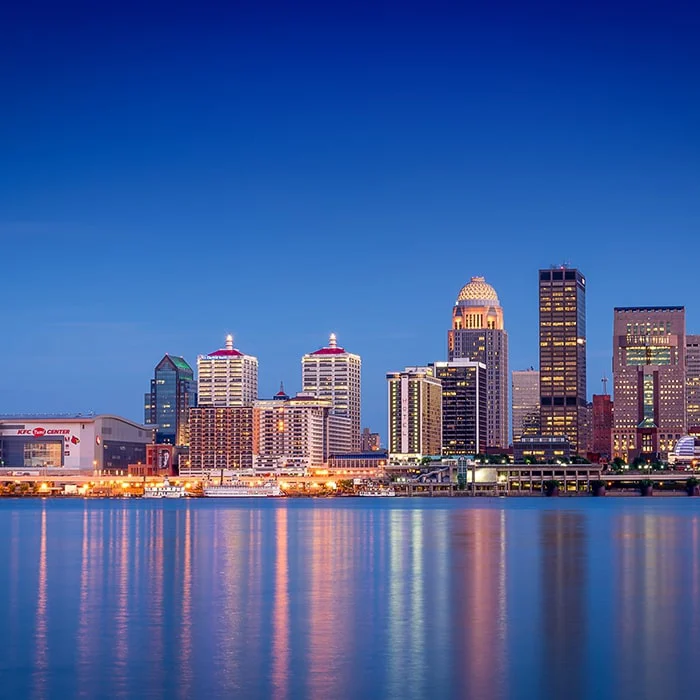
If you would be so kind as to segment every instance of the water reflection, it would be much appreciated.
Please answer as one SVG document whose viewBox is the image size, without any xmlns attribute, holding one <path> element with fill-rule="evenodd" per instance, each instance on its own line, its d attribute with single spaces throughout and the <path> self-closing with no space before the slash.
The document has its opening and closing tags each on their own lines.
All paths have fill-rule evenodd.
<svg viewBox="0 0 700 700">
<path fill-rule="evenodd" d="M 539 636 L 542 646 L 540 681 L 541 685 L 540 696 L 576 698 L 587 698 L 587 680 L 586 669 L 589 668 L 586 657 L 587 615 L 586 585 L 587 557 L 586 519 L 582 513 L 559 510 L 542 512 L 540 523 L 541 589 L 542 593 L 540 614 L 541 632 Z"/>
<path fill-rule="evenodd" d="M 575 504 L 542 500 L 362 503 L 357 501 L 252 503 L 11 502 L 0 511 L 0 557 L 9 564 L 0 582 L 8 609 L 0 619 L 0 630 L 11 643 L 0 657 L 1 692 L 10 697 L 135 696 L 293 698 L 564 698 L 693 697 L 694 651 L 700 647 L 700 517 L 691 499 L 646 503 L 591 499 Z"/>
</svg>

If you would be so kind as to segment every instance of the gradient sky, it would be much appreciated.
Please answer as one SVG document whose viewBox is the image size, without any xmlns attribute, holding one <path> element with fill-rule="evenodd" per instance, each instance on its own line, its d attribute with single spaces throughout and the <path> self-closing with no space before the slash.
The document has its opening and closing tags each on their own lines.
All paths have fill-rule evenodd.
<svg viewBox="0 0 700 700">
<path fill-rule="evenodd" d="M 510 369 L 537 366 L 537 269 L 566 261 L 588 276 L 588 393 L 599 392 L 602 373 L 610 375 L 612 308 L 617 305 L 685 304 L 689 332 L 700 332 L 698 289 L 700 208 L 700 16 L 691 3 L 595 3 L 563 8 L 557 3 L 454 8 L 448 3 L 268 3 L 251 1 L 213 10 L 205 2 L 184 10 L 175 4 L 19 3 L 0 9 L 0 254 L 2 290 L 0 413 L 97 411 L 143 420 L 143 396 L 155 365 L 166 351 L 190 360 L 221 346 L 226 332 L 234 333 L 237 347 L 260 358 L 260 396 L 271 396 L 283 379 L 288 393 L 300 389 L 300 355 L 324 345 L 333 330 L 342 345 L 363 357 L 363 423 L 386 434 L 386 371 L 445 358 L 452 303 L 471 275 L 484 275 L 499 293 L 510 338 Z"/>
</svg>

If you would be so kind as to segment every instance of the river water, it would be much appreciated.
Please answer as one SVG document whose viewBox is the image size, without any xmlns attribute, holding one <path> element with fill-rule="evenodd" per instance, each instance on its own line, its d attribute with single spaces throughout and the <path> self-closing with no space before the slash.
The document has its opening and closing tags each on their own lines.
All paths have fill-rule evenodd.
<svg viewBox="0 0 700 700">
<path fill-rule="evenodd" d="M 5 698 L 312 698 L 320 700 L 351 698 L 568 698 L 700 698 L 700 499 L 608 498 L 209 500 L 158 501 L 1 499 L 0 504 L 0 697 Z"/>
</svg>

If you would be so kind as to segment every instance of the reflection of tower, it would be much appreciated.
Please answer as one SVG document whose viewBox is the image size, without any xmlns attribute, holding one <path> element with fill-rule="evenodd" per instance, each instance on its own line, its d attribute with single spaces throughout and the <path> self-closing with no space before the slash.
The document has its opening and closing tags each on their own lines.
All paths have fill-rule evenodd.
<svg viewBox="0 0 700 700">
<path fill-rule="evenodd" d="M 586 696 L 587 646 L 587 543 L 585 517 L 579 513 L 555 510 L 541 512 L 540 517 L 540 541 L 542 588 L 542 608 L 540 615 L 542 630 L 539 636 L 543 643 L 541 677 L 545 686 L 541 689 L 540 696 L 575 700 Z"/>
<path fill-rule="evenodd" d="M 486 404 L 487 408 L 486 443 L 488 447 L 507 448 L 508 441 L 508 339 L 503 320 L 503 311 L 494 288 L 485 282 L 484 277 L 474 277 L 462 289 L 453 308 L 452 327 L 448 334 L 448 357 L 450 361 L 460 358 L 481 362 L 486 366 Z"/>
<path fill-rule="evenodd" d="M 506 646 L 507 622 L 506 572 L 506 516 L 504 511 L 493 509 L 467 509 L 453 512 L 449 529 L 454 540 L 450 549 L 453 559 L 451 565 L 452 590 L 450 596 L 453 620 L 460 622 L 451 626 L 458 638 L 452 642 L 452 648 L 460 655 L 451 661 L 457 675 L 455 696 L 480 698 L 509 697 L 503 684 L 507 681 Z"/>
</svg>

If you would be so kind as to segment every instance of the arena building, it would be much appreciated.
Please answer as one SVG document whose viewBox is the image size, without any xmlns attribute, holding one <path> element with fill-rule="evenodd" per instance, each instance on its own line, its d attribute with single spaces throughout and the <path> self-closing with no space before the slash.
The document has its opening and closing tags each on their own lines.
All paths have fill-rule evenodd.
<svg viewBox="0 0 700 700">
<path fill-rule="evenodd" d="M 153 442 L 153 426 L 145 426 L 120 417 L 109 415 L 77 415 L 67 416 L 24 416 L 0 417 L 0 467 L 16 471 L 54 468 L 61 468 L 89 473 L 127 473 L 129 464 L 146 461 L 146 445 Z"/>
</svg>

